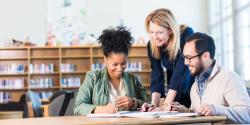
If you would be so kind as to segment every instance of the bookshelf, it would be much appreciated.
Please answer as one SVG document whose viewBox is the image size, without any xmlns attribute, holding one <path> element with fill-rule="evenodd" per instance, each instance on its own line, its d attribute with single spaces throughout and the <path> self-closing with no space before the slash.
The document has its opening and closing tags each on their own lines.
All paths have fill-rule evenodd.
<svg viewBox="0 0 250 125">
<path fill-rule="evenodd" d="M 74 46 L 66 47 L 68 46 L 58 47 L 29 47 L 7 48 L 0 48 L 0 103 L 4 103 L 10 101 L 18 101 L 21 95 L 30 90 L 37 92 L 41 96 L 48 97 L 52 95 L 54 91 L 63 90 L 67 90 L 78 89 L 83 81 L 87 72 L 87 71 L 100 69 L 104 67 L 104 57 L 102 53 L 102 49 L 98 46 L 91 45 L 87 46 Z M 146 46 L 133 46 L 129 55 L 128 60 L 128 65 L 127 72 L 132 72 L 138 75 L 141 81 L 148 90 L 150 83 L 150 75 L 151 69 L 149 60 L 147 56 L 147 51 Z"/>
</svg>

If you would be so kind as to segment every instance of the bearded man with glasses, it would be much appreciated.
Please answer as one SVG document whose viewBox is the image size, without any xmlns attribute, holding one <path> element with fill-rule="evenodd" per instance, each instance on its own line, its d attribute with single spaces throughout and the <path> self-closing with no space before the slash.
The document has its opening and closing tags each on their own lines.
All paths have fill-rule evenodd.
<svg viewBox="0 0 250 125">
<path fill-rule="evenodd" d="M 196 112 L 202 115 L 224 115 L 228 117 L 227 123 L 232 123 L 236 124 L 240 123 L 249 124 L 250 122 L 250 99 L 248 94 L 246 88 L 244 81 L 235 73 L 219 65 L 214 58 L 215 54 L 215 46 L 214 41 L 211 37 L 206 34 L 202 33 L 195 33 L 186 39 L 186 43 L 183 52 L 183 56 L 185 60 L 185 64 L 188 65 L 191 75 L 195 76 L 195 82 L 192 86 L 190 94 L 191 100 L 191 106 L 189 109 L 182 105 L 177 102 L 172 102 L 172 110 L 176 111 L 185 112 Z"/>
</svg>

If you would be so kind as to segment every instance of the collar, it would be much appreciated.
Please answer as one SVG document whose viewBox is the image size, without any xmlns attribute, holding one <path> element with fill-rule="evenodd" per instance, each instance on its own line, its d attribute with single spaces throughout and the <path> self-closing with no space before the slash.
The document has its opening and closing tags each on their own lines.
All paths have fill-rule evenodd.
<svg viewBox="0 0 250 125">
<path fill-rule="evenodd" d="M 218 73 L 219 71 L 220 73 L 221 67 L 220 65 L 216 60 L 215 63 L 213 67 L 213 69 L 211 73 L 209 78 L 207 80 L 209 81 L 213 79 Z"/>
<path fill-rule="evenodd" d="M 197 82 L 200 83 L 201 83 L 208 80 L 210 77 L 214 68 L 216 61 L 214 60 L 211 66 L 206 70 L 199 74 L 196 78 Z"/>
</svg>

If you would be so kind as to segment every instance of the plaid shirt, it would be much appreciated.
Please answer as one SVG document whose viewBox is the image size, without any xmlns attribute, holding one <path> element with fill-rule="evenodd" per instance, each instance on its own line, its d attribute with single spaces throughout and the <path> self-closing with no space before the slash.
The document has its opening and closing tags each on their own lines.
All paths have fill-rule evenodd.
<svg viewBox="0 0 250 125">
<path fill-rule="evenodd" d="M 205 71 L 201 73 L 196 78 L 196 80 L 198 84 L 199 96 L 202 97 L 206 87 L 205 81 L 206 83 L 206 81 L 210 76 L 212 72 L 215 62 L 214 60 L 212 64 L 206 71 Z"/>
</svg>

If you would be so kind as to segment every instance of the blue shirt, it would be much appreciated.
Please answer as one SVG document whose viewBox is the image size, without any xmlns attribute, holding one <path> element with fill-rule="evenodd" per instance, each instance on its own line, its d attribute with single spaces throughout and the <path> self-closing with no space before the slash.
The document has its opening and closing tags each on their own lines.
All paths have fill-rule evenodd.
<svg viewBox="0 0 250 125">
<path fill-rule="evenodd" d="M 192 85 L 194 81 L 194 77 L 191 77 L 190 72 L 188 68 L 184 63 L 184 59 L 181 51 L 182 50 L 185 43 L 185 38 L 190 35 L 194 33 L 192 29 L 188 27 L 181 35 L 181 49 L 178 53 L 176 58 L 174 59 L 176 60 L 170 60 L 166 51 L 160 50 L 160 59 L 157 59 L 153 56 L 151 51 L 150 42 L 148 42 L 147 46 L 148 52 L 148 56 L 150 60 L 151 64 L 151 70 L 152 68 L 151 75 L 151 82 L 150 87 L 151 93 L 156 92 L 160 93 L 161 97 L 165 97 L 165 92 L 164 87 L 165 89 L 164 82 L 165 84 L 164 77 L 163 66 L 167 71 L 167 78 L 168 88 L 177 91 L 177 95 L 175 99 L 175 100 L 188 107 L 189 107 L 190 104 L 190 100 L 189 93 Z M 184 95 L 188 97 L 186 98 L 189 102 L 188 104 L 184 104 L 180 102 L 185 102 L 187 101 L 180 98 Z"/>
</svg>

